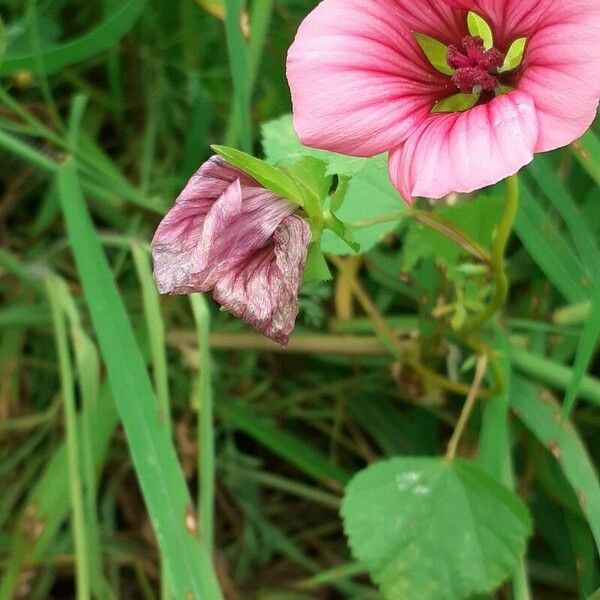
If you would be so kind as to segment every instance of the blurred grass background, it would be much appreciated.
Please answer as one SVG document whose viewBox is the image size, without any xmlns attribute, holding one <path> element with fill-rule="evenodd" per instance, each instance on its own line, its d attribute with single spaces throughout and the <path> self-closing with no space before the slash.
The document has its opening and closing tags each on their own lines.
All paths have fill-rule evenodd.
<svg viewBox="0 0 600 600">
<path fill-rule="evenodd" d="M 285 355 L 202 298 L 157 298 L 147 246 L 160 217 L 215 142 L 260 153 L 260 124 L 290 111 L 284 68 L 286 51 L 300 21 L 316 3 L 306 0 L 136 0 L 83 3 L 68 0 L 2 0 L 0 78 L 0 599 L 93 598 L 211 598 L 216 585 L 209 556 L 214 553 L 215 574 L 227 599 L 378 598 L 360 566 L 352 562 L 337 512 L 343 487 L 355 471 L 383 456 L 441 454 L 464 399 L 440 389 L 388 353 L 352 293 L 350 280 L 357 279 L 409 351 L 431 367 L 469 384 L 474 363 L 450 336 L 453 324 L 478 303 L 482 288 L 468 279 L 464 259 L 415 224 L 402 223 L 362 258 L 342 258 L 350 276 L 303 288 L 297 334 Z M 599 452 L 600 367 L 595 360 L 599 325 L 600 139 L 593 130 L 569 149 L 539 158 L 522 176 L 523 200 L 508 262 L 514 292 L 493 340 L 511 384 L 505 394 L 481 406 L 462 451 L 502 479 L 513 456 L 516 488 L 531 508 L 537 528 L 520 579 L 490 598 L 586 599 L 600 584 L 597 546 L 600 540 L 600 489 L 595 471 Z M 472 229 L 480 228 L 494 202 L 494 191 L 480 198 Z M 558 400 L 577 427 L 563 435 Z M 458 206 L 445 215 L 463 225 L 468 218 Z"/>
</svg>

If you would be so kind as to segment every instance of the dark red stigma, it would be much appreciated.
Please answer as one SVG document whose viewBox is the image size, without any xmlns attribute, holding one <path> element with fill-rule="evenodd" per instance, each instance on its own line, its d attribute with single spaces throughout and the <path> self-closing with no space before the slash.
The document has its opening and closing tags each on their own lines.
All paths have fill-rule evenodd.
<svg viewBox="0 0 600 600">
<path fill-rule="evenodd" d="M 454 45 L 449 45 L 447 56 L 448 65 L 455 70 L 451 81 L 464 93 L 471 93 L 478 88 L 482 90 L 491 91 L 500 84 L 494 73 L 504 64 L 505 55 L 494 47 L 486 51 L 483 39 L 477 36 L 468 36 L 462 39 L 462 50 Z"/>
</svg>

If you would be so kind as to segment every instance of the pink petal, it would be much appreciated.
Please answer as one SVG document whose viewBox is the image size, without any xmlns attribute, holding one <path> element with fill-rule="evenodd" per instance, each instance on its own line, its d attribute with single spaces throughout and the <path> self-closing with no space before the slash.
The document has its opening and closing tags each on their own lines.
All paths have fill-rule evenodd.
<svg viewBox="0 0 600 600">
<path fill-rule="evenodd" d="M 484 17 L 493 28 L 495 45 L 501 50 L 505 51 L 513 40 L 525 36 L 529 37 L 535 32 L 544 16 L 557 0 L 443 0 L 446 4 L 456 8 L 475 12 Z"/>
<path fill-rule="evenodd" d="M 549 7 L 535 32 L 531 37 L 524 64 L 524 73 L 517 87 L 530 94 L 534 99 L 540 124 L 540 135 L 535 152 L 551 150 L 568 144 L 583 135 L 595 118 L 600 97 L 600 3 L 581 0 L 564 0 Z"/>
<path fill-rule="evenodd" d="M 428 114 L 434 101 L 453 92 L 454 88 L 448 77 L 433 69 L 416 43 L 412 32 L 420 32 L 447 43 L 458 43 L 466 32 L 466 23 L 463 16 L 436 0 L 323 0 L 302 24 L 288 54 L 287 73 L 292 95 L 295 128 L 302 142 L 307 145 L 358 156 L 370 156 L 387 150 L 400 144 Z"/>
<path fill-rule="evenodd" d="M 468 193 L 495 183 L 513 174 L 532 160 L 538 137 L 538 124 L 535 107 L 529 95 L 519 91 L 514 91 L 509 94 L 497 97 L 487 104 L 481 105 L 462 113 L 431 115 L 407 141 L 404 145 L 390 153 L 390 177 L 407 202 L 416 196 L 440 198 L 452 192 Z"/>
<path fill-rule="evenodd" d="M 590 125 L 596 114 L 600 92 L 600 3 L 594 0 L 444 0 L 447 4 L 467 10 L 473 10 L 488 19 L 493 25 L 498 44 L 503 50 L 516 38 L 526 36 L 528 41 L 523 67 L 523 73 L 518 83 L 518 89 L 525 91 L 533 97 L 538 113 L 540 132 L 536 152 L 551 150 L 566 145 L 581 136 Z"/>
<path fill-rule="evenodd" d="M 252 180 L 218 157 L 214 156 L 202 165 L 189 181 L 177 199 L 173 207 L 161 222 L 152 241 L 152 250 L 156 283 L 161 293 L 185 293 L 188 288 L 192 291 L 190 280 L 197 257 L 197 250 L 205 218 L 215 202 L 235 180 L 242 178 L 248 185 Z"/>
<path fill-rule="evenodd" d="M 269 243 L 255 253 L 245 262 L 240 262 L 222 275 L 215 284 L 213 297 L 230 312 L 264 335 L 285 346 L 293 329 L 298 311 L 298 290 L 302 279 L 311 233 L 308 225 L 302 218 L 292 215 L 285 218 L 275 231 Z"/>
</svg>

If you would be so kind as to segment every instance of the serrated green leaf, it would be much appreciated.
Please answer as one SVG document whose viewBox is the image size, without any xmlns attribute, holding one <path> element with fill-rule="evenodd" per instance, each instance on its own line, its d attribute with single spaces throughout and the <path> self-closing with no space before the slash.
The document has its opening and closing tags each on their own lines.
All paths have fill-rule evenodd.
<svg viewBox="0 0 600 600">
<path fill-rule="evenodd" d="M 412 597 L 421 600 L 460 600 L 474 594 L 492 590 L 513 572 L 524 549 L 526 540 L 531 530 L 531 522 L 525 505 L 515 494 L 474 464 L 461 460 L 448 462 L 437 458 L 396 458 L 373 465 L 359 473 L 347 487 L 341 510 L 353 554 L 366 565 L 386 600 L 405 600 Z"/>
<path fill-rule="evenodd" d="M 527 40 L 526 36 L 515 40 L 511 45 L 508 50 L 503 64 L 499 70 L 500 73 L 513 70 L 519 67 L 523 60 Z"/>
<path fill-rule="evenodd" d="M 223 146 L 213 145 L 212 148 L 218 155 L 226 159 L 228 163 L 238 168 L 253 178 L 259 183 L 276 194 L 293 202 L 302 207 L 304 203 L 304 198 L 301 190 L 297 182 L 286 173 L 267 163 L 250 155 L 236 149 Z"/>
<path fill-rule="evenodd" d="M 284 162 L 292 156 L 310 155 L 327 162 L 327 174 L 340 176 L 340 183 L 330 202 L 330 210 L 335 213 L 336 217 L 346 224 L 374 219 L 391 214 L 402 212 L 407 207 L 389 180 L 387 165 L 387 156 L 383 154 L 369 159 L 351 157 L 305 147 L 300 142 L 293 128 L 291 115 L 286 115 L 262 125 L 262 137 L 263 147 L 267 160 L 273 164 Z M 355 240 L 360 246 L 363 253 L 373 247 L 384 235 L 397 227 L 397 222 L 391 221 L 352 230 Z M 322 237 L 323 252 L 344 255 L 349 253 L 348 246 L 330 231 L 324 230 Z"/>
<path fill-rule="evenodd" d="M 431 113 L 440 113 L 463 112 L 472 108 L 476 105 L 479 99 L 479 95 L 473 93 L 469 94 L 463 93 L 458 93 L 437 102 L 432 109 Z"/>
<path fill-rule="evenodd" d="M 293 127 L 291 114 L 287 114 L 277 119 L 263 123 L 261 127 L 262 139 L 262 144 L 266 159 L 271 164 L 278 164 L 283 163 L 295 156 L 310 155 L 325 161 L 328 165 L 327 174 L 331 175 L 350 176 L 361 170 L 369 159 L 349 156 L 308 147 L 302 145 Z"/>
<path fill-rule="evenodd" d="M 454 69 L 449 65 L 447 60 L 448 46 L 433 38 L 418 32 L 412 32 L 418 44 L 432 66 L 440 72 L 447 75 L 451 75 L 454 73 Z"/>
<path fill-rule="evenodd" d="M 484 47 L 487 49 L 491 49 L 494 45 L 493 33 L 490 26 L 485 19 L 476 13 L 471 11 L 468 14 L 467 20 L 469 32 L 474 36 L 482 38 L 484 42 Z"/>
<path fill-rule="evenodd" d="M 457 226 L 476 242 L 484 247 L 490 247 L 493 232 L 499 221 L 502 212 L 504 199 L 500 196 L 491 196 L 480 194 L 474 200 L 461 202 L 453 206 L 437 205 L 434 210 L 436 214 Z M 433 258 L 438 265 L 451 269 L 458 266 L 462 260 L 468 256 L 465 250 L 438 232 L 416 221 L 412 220 L 404 237 L 402 256 L 402 270 L 411 272 L 422 259 Z"/>
</svg>

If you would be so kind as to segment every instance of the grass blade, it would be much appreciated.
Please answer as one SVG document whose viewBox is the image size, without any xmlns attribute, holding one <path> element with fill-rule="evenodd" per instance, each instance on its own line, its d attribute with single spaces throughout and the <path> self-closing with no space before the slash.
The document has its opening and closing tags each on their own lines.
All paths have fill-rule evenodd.
<svg viewBox="0 0 600 600">
<path fill-rule="evenodd" d="M 541 398 L 535 386 L 524 378 L 514 377 L 512 383 L 510 393 L 511 406 L 517 415 L 535 436 L 554 456 L 578 498 L 581 509 L 588 521 L 597 546 L 600 552 L 600 485 L 592 462 L 577 432 L 571 423 L 563 419 L 559 405 L 551 400 Z"/>
<path fill-rule="evenodd" d="M 521 193 L 523 197 L 515 225 L 515 231 L 523 244 L 536 263 L 561 294 L 571 303 L 575 303 L 587 300 L 589 296 L 589 291 L 585 285 L 587 278 L 581 263 L 556 227 L 551 222 L 544 207 L 529 191 L 527 187 L 522 186 Z"/>
<path fill-rule="evenodd" d="M 584 325 L 578 346 L 574 364 L 572 376 L 566 391 L 565 399 L 563 405 L 563 414 L 568 417 L 573 411 L 588 367 L 595 353 L 598 342 L 600 338 L 600 280 L 597 280 L 594 287 L 589 315 Z"/>
<path fill-rule="evenodd" d="M 78 38 L 44 51 L 40 54 L 32 52 L 12 56 L 8 52 L 0 64 L 0 75 L 8 75 L 21 70 L 36 72 L 41 66 L 45 75 L 53 73 L 68 66 L 90 58 L 105 50 L 112 48 L 133 26 L 139 17 L 146 3 L 146 0 L 129 0 L 114 11 L 99 25 Z"/>
<path fill-rule="evenodd" d="M 327 480 L 346 485 L 350 478 L 350 474 L 343 470 L 330 464 L 328 460 L 319 452 L 290 433 L 278 430 L 269 420 L 258 417 L 238 402 L 228 402 L 218 403 L 217 410 L 227 423 L 235 428 L 243 431 L 277 454 L 285 458 L 309 476 L 321 481 Z"/>
<path fill-rule="evenodd" d="M 165 331 L 160 306 L 158 293 L 154 281 L 148 252 L 140 242 L 133 242 L 132 251 L 138 277 L 141 287 L 145 318 L 149 337 L 155 393 L 157 398 L 157 405 L 162 417 L 167 423 L 170 430 L 171 428 L 170 401 L 168 382 L 168 370 L 165 346 Z"/>
<path fill-rule="evenodd" d="M 234 93 L 236 105 L 235 116 L 237 116 L 240 147 L 244 152 L 251 152 L 252 146 L 251 120 L 250 109 L 250 87 L 248 51 L 240 25 L 242 12 L 245 4 L 244 0 L 225 0 L 226 12 L 225 25 L 231 73 L 233 81 Z"/>
<path fill-rule="evenodd" d="M 60 280 L 54 276 L 48 276 L 46 283 L 53 321 L 57 351 L 64 411 L 69 479 L 69 489 L 72 513 L 73 517 L 72 521 L 76 560 L 76 594 L 78 600 L 86 600 L 91 598 L 90 591 L 88 551 L 80 460 L 81 450 L 78 438 L 76 418 L 75 395 L 73 383 L 74 375 L 69 351 L 65 317 L 63 307 Z"/>
<path fill-rule="evenodd" d="M 596 277 L 600 275 L 600 251 L 596 243 L 594 234 L 590 229 L 581 211 L 571 196 L 568 190 L 553 168 L 548 157 L 543 154 L 533 162 L 528 169 L 553 206 L 559 213 L 566 225 L 580 257 L 590 276 Z"/>
<path fill-rule="evenodd" d="M 562 391 L 566 391 L 573 379 L 573 370 L 558 362 L 553 361 L 543 356 L 512 345 L 510 348 L 511 359 L 516 369 L 521 373 L 526 374 Z M 583 376 L 578 392 L 580 397 L 600 406 L 600 381 L 594 377 L 588 376 Z"/>
<path fill-rule="evenodd" d="M 135 468 L 167 569 L 173 591 L 178 598 L 221 598 L 220 591 L 208 557 L 203 554 L 197 535 L 197 525 L 192 504 L 165 421 L 160 418 L 151 384 L 129 320 L 84 200 L 75 162 L 70 158 L 63 163 L 57 177 L 60 200 L 86 300 L 100 347 L 119 414 L 126 432 Z"/>
</svg>

